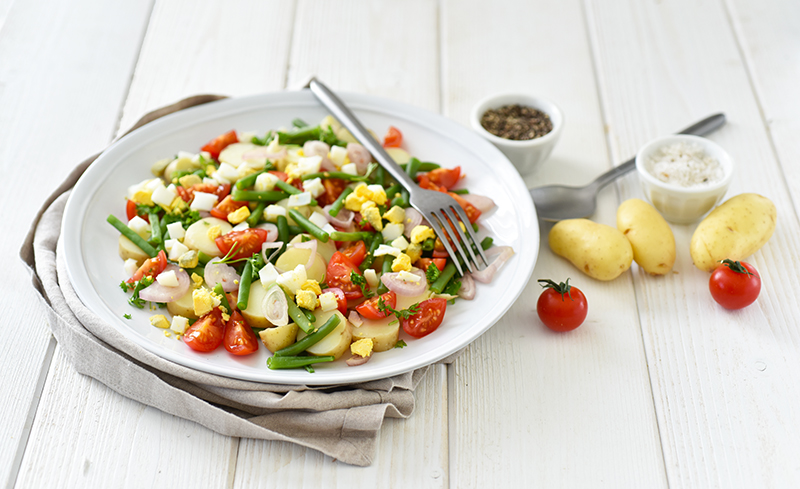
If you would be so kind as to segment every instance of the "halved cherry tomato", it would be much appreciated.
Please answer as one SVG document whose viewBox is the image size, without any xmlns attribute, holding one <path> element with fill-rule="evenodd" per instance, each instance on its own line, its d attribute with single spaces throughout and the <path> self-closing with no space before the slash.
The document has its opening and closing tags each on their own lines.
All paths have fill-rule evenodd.
<svg viewBox="0 0 800 489">
<path fill-rule="evenodd" d="M 403 140 L 403 136 L 400 130 L 392 126 L 390 126 L 384 138 L 383 147 L 400 147 Z"/>
<path fill-rule="evenodd" d="M 167 266 L 167 258 L 164 250 L 160 250 L 158 254 L 155 258 L 150 258 L 146 260 L 127 282 L 132 283 L 142 279 L 145 276 L 156 278 Z"/>
<path fill-rule="evenodd" d="M 386 317 L 389 313 L 382 311 L 378 308 L 379 302 L 382 299 L 385 304 L 392 308 L 396 308 L 396 302 L 397 298 L 395 292 L 390 291 L 379 296 L 375 296 L 360 304 L 355 308 L 358 313 L 365 318 L 373 320 L 378 320 Z"/>
<path fill-rule="evenodd" d="M 221 135 L 209 142 L 200 149 L 209 153 L 214 159 L 218 159 L 220 152 L 229 145 L 238 142 L 238 137 L 235 130 L 232 130 Z"/>
<path fill-rule="evenodd" d="M 433 182 L 428 178 L 427 174 L 422 174 L 417 176 L 418 185 L 422 188 L 425 189 L 442 192 L 447 192 L 447 188 L 443 187 L 438 184 Z"/>
<path fill-rule="evenodd" d="M 456 200 L 465 212 L 470 222 L 471 223 L 475 223 L 481 216 L 482 212 L 473 205 L 464 199 L 458 194 L 451 192 L 447 193 Z"/>
<path fill-rule="evenodd" d="M 258 350 L 258 339 L 250 326 L 238 310 L 234 310 L 224 330 L 223 344 L 226 350 L 235 355 L 239 356 L 252 354 Z"/>
<path fill-rule="evenodd" d="M 418 259 L 414 265 L 424 271 L 426 271 L 431 263 L 432 263 L 437 267 L 439 271 L 443 271 L 443 270 L 446 265 L 446 257 L 444 258 L 422 258 Z"/>
<path fill-rule="evenodd" d="M 347 303 L 347 299 L 344 293 L 341 288 L 335 287 L 329 287 L 322 292 L 330 292 L 334 294 L 336 298 L 337 302 L 337 308 L 343 315 L 347 316 L 347 309 L 348 305 Z"/>
<path fill-rule="evenodd" d="M 268 235 L 268 231 L 260 228 L 252 228 L 239 231 L 232 231 L 215 239 L 215 244 L 222 254 L 227 256 L 235 244 L 237 248 L 231 256 L 231 260 L 237 260 L 243 258 L 248 258 L 257 252 L 260 252 L 263 244 L 266 240 Z"/>
<path fill-rule="evenodd" d="M 221 202 L 230 192 L 231 184 L 223 184 L 217 185 L 201 183 L 202 184 L 197 184 L 189 188 L 185 188 L 180 186 L 176 186 L 177 191 L 182 200 L 186 202 L 191 202 L 194 196 L 194 192 L 199 192 L 215 194 Z"/>
<path fill-rule="evenodd" d="M 365 220 L 359 212 L 354 212 L 354 216 L 353 221 L 357 230 L 360 231 L 371 232 L 375 232 L 375 231 L 371 224 Z"/>
<path fill-rule="evenodd" d="M 403 329 L 406 333 L 414 337 L 419 338 L 423 337 L 433 332 L 439 327 L 443 320 L 447 305 L 447 301 L 442 298 L 432 298 L 419 303 L 419 308 L 418 312 L 407 319 L 403 319 L 401 322 Z"/>
<path fill-rule="evenodd" d="M 445 168 L 441 168 L 435 169 L 427 173 L 426 176 L 429 181 L 438 185 L 443 186 L 448 190 L 454 187 L 458 182 L 461 176 L 461 171 L 460 166 L 451 169 Z"/>
<path fill-rule="evenodd" d="M 242 207 L 247 206 L 247 202 L 234 201 L 231 195 L 227 195 L 224 199 L 211 209 L 210 214 L 214 217 L 224 220 L 227 220 L 228 214 L 237 210 Z"/>
<path fill-rule="evenodd" d="M 348 182 L 342 179 L 330 178 L 322 181 L 325 190 L 326 191 L 317 198 L 318 204 L 321 208 L 327 205 L 333 204 L 347 186 Z"/>
<path fill-rule="evenodd" d="M 351 244 L 347 247 L 340 251 L 351 261 L 353 265 L 357 267 L 361 265 L 367 254 L 367 249 L 364 241 L 358 240 L 360 241 L 351 242 Z"/>
<path fill-rule="evenodd" d="M 196 351 L 203 352 L 209 352 L 215 350 L 222 343 L 224 334 L 224 327 L 220 309 L 216 308 L 203 316 L 186 330 L 183 336 L 183 341 L 191 348 Z"/>
<path fill-rule="evenodd" d="M 281 180 L 285 182 L 288 181 L 288 176 L 289 175 L 284 172 L 279 171 L 275 170 L 271 170 L 267 172 L 271 174 L 272 174 L 279 178 Z"/>
<path fill-rule="evenodd" d="M 137 206 L 135 202 L 128 200 L 126 206 L 126 213 L 129 222 L 134 217 L 138 215 L 144 220 L 149 223 L 149 217 L 147 214 L 143 214 L 139 215 L 137 212 Z"/>
<path fill-rule="evenodd" d="M 363 295 L 360 287 L 351 281 L 351 272 L 355 271 L 357 274 L 362 275 L 357 266 L 352 263 L 343 253 L 338 251 L 333 254 L 331 259 L 328 264 L 326 272 L 326 282 L 329 287 L 335 287 L 341 289 L 348 300 L 360 299 Z"/>
</svg>

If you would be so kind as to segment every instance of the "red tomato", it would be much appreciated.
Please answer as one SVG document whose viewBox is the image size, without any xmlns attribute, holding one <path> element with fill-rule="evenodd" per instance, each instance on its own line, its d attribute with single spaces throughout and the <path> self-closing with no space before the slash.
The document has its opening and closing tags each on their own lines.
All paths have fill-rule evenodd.
<svg viewBox="0 0 800 489">
<path fill-rule="evenodd" d="M 215 239 L 215 243 L 217 247 L 223 255 L 227 255 L 232 249 L 235 244 L 237 248 L 231 256 L 231 260 L 237 260 L 243 258 L 248 258 L 257 252 L 260 252 L 263 244 L 266 240 L 268 235 L 268 231 L 260 228 L 252 228 L 239 231 L 232 231 Z"/>
<path fill-rule="evenodd" d="M 432 298 L 419 303 L 419 308 L 418 312 L 407 319 L 403 319 L 401 323 L 403 330 L 408 334 L 419 339 L 433 332 L 439 327 L 443 320 L 447 305 L 447 301 L 442 298 Z"/>
<path fill-rule="evenodd" d="M 464 199 L 458 194 L 452 192 L 448 192 L 448 194 L 455 199 L 465 212 L 470 222 L 470 223 L 474 223 L 478 220 L 482 213 L 482 212 L 473 205 Z"/>
<path fill-rule="evenodd" d="M 446 258 L 420 258 L 414 265 L 424 271 L 426 271 L 431 263 L 432 263 L 437 267 L 439 271 L 443 271 L 443 270 L 446 265 Z M 447 255 L 446 251 L 445 253 L 446 257 Z"/>
<path fill-rule="evenodd" d="M 352 270 L 361 275 L 360 270 L 342 253 L 337 250 L 333 255 L 327 266 L 326 275 L 326 282 L 329 287 L 335 287 L 341 289 L 348 300 L 360 299 L 363 295 L 360 287 L 352 282 L 350 277 Z"/>
<path fill-rule="evenodd" d="M 252 354 L 258 350 L 258 340 L 252 329 L 238 310 L 234 310 L 224 330 L 223 344 L 226 350 L 235 355 L 239 356 Z"/>
<path fill-rule="evenodd" d="M 336 287 L 330 287 L 323 290 L 323 293 L 330 292 L 334 294 L 337 300 L 337 308 L 343 315 L 347 316 L 347 308 L 348 306 L 347 299 L 344 292 L 340 288 Z"/>
<path fill-rule="evenodd" d="M 134 217 L 138 215 L 137 210 L 136 203 L 128 199 L 126 206 L 126 215 L 129 222 Z M 145 214 L 138 216 L 140 217 L 149 223 L 149 216 Z"/>
<path fill-rule="evenodd" d="M 354 216 L 353 221 L 357 230 L 359 231 L 374 232 L 375 231 L 371 224 L 364 220 L 360 212 L 354 212 Z"/>
<path fill-rule="evenodd" d="M 220 309 L 215 307 L 212 311 L 203 316 L 186 330 L 183 336 L 183 341 L 191 348 L 196 351 L 203 352 L 209 352 L 214 350 L 222 343 L 224 334 L 224 327 Z"/>
<path fill-rule="evenodd" d="M 238 137 L 235 130 L 232 130 L 221 135 L 209 142 L 200 149 L 203 151 L 207 151 L 214 159 L 218 158 L 221 151 L 229 145 L 238 142 Z"/>
<path fill-rule="evenodd" d="M 214 217 L 224 220 L 227 220 L 228 214 L 237 210 L 242 207 L 247 206 L 247 202 L 234 201 L 230 195 L 228 195 L 212 209 L 211 208 L 210 214 Z"/>
<path fill-rule="evenodd" d="M 327 205 L 333 204 L 347 186 L 348 182 L 342 179 L 330 178 L 322 181 L 325 191 L 326 192 L 317 197 L 318 204 L 321 208 Z"/>
<path fill-rule="evenodd" d="M 267 172 L 271 174 L 272 174 L 279 178 L 281 180 L 285 182 L 289 181 L 288 180 L 288 175 L 285 173 L 280 171 L 272 170 Z"/>
<path fill-rule="evenodd" d="M 373 320 L 378 320 L 384 318 L 391 313 L 379 310 L 379 301 L 382 299 L 386 305 L 392 308 L 395 308 L 397 299 L 396 295 L 392 290 L 379 296 L 375 296 L 360 304 L 355 308 L 358 313 L 365 318 Z"/>
<path fill-rule="evenodd" d="M 367 253 L 367 249 L 364 241 L 359 240 L 355 242 L 351 242 L 349 246 L 340 251 L 345 255 L 351 262 L 356 267 L 360 266 L 365 258 Z"/>
<path fill-rule="evenodd" d="M 748 263 L 730 260 L 726 259 L 715 269 L 710 278 L 709 289 L 714 300 L 727 309 L 738 309 L 743 308 L 753 303 L 759 295 L 761 287 L 761 281 L 760 276 L 754 267 Z"/>
<path fill-rule="evenodd" d="M 557 284 L 551 280 L 540 279 L 539 283 L 546 289 L 540 296 L 537 303 L 537 312 L 542 322 L 553 331 L 560 332 L 570 331 L 581 325 L 587 316 L 588 306 L 585 296 L 579 289 L 568 284 L 569 279 L 564 283 Z"/>
<path fill-rule="evenodd" d="M 434 259 L 440 258 L 441 259 L 445 259 L 449 257 L 449 253 L 445 250 L 436 250 L 435 248 L 432 252 L 432 257 L 433 255 Z"/>
<path fill-rule="evenodd" d="M 436 191 L 443 192 L 447 192 L 446 188 L 437 184 L 433 182 L 428 178 L 427 174 L 422 174 L 417 177 L 418 184 L 421 188 Z"/>
<path fill-rule="evenodd" d="M 452 169 L 443 168 L 439 168 L 431 171 L 426 174 L 427 179 L 431 182 L 444 187 L 449 190 L 457 184 L 461 176 L 461 170 L 459 165 Z"/>
<path fill-rule="evenodd" d="M 400 130 L 392 126 L 390 126 L 384 138 L 383 147 L 400 147 L 402 143 L 403 138 L 402 134 Z"/>
<path fill-rule="evenodd" d="M 219 184 L 221 185 L 206 184 L 197 184 L 189 188 L 185 188 L 180 186 L 176 186 L 177 191 L 182 200 L 186 202 L 191 202 L 196 191 L 213 194 L 217 196 L 219 201 L 222 201 L 230 192 L 230 184 Z"/>
<path fill-rule="evenodd" d="M 156 257 L 147 259 L 127 282 L 129 283 L 133 283 L 141 279 L 145 276 L 156 277 L 167 267 L 167 259 L 165 251 L 161 249 Z"/>
</svg>

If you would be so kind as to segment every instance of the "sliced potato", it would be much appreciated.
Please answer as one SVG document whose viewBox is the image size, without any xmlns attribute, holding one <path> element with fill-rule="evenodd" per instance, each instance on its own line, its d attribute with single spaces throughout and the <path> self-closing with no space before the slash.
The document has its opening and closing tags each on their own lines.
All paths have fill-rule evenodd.
<svg viewBox="0 0 800 489">
<path fill-rule="evenodd" d="M 385 150 L 392 158 L 397 164 L 406 164 L 410 159 L 410 154 L 406 151 L 401 148 L 388 147 L 390 148 L 384 148 Z"/>
<path fill-rule="evenodd" d="M 132 259 L 136 260 L 137 266 L 141 266 L 144 261 L 151 257 L 143 251 L 128 238 L 123 235 L 119 235 L 119 245 L 118 249 L 119 255 L 123 260 Z"/>
<path fill-rule="evenodd" d="M 242 155 L 255 149 L 261 148 L 261 146 L 246 142 L 244 143 L 240 142 L 231 144 L 224 148 L 220 153 L 218 159 L 222 163 L 226 163 L 234 167 L 238 168 L 244 160 Z"/>
<path fill-rule="evenodd" d="M 180 157 L 182 158 L 177 158 L 168 164 L 164 170 L 164 178 L 169 182 L 171 181 L 174 173 L 178 171 L 200 169 L 200 164 L 194 161 L 188 157 Z"/>
<path fill-rule="evenodd" d="M 212 226 L 219 225 L 222 236 L 231 231 L 232 227 L 230 223 L 213 217 L 209 217 L 200 220 L 190 226 L 186 231 L 184 239 L 184 244 L 191 249 L 201 251 L 207 255 L 214 257 L 218 257 L 222 255 L 215 243 L 208 235 L 208 231 Z"/>
<path fill-rule="evenodd" d="M 351 327 L 346 318 L 337 310 L 325 312 L 319 310 L 315 312 L 316 320 L 313 324 L 315 329 L 322 327 L 329 318 L 334 315 L 338 315 L 340 320 L 339 324 L 333 331 L 320 341 L 307 350 L 311 355 L 322 356 L 332 355 L 337 359 L 341 357 L 348 349 L 352 339 Z M 298 329 L 297 338 L 298 341 L 308 335 L 303 331 Z"/>
<path fill-rule="evenodd" d="M 318 241 L 317 246 L 317 252 L 322 256 L 326 263 L 329 262 L 333 254 L 337 251 L 335 242 L 333 240 L 329 240 L 326 244 Z M 316 239 L 307 234 L 299 234 L 290 241 L 290 244 L 294 244 L 302 241 L 303 238 L 308 239 Z"/>
<path fill-rule="evenodd" d="M 251 286 L 248 301 L 248 305 L 246 309 L 240 311 L 249 324 L 253 327 L 262 328 L 270 328 L 274 325 L 267 320 L 263 306 L 264 297 L 266 296 L 267 291 L 256 277 Z"/>
<path fill-rule="evenodd" d="M 197 315 L 194 313 L 193 300 L 193 292 L 194 288 L 192 287 L 184 296 L 175 301 L 167 303 L 167 310 L 173 315 L 177 315 L 192 319 L 197 319 Z"/>
<path fill-rule="evenodd" d="M 267 349 L 274 353 L 279 350 L 287 347 L 294 343 L 295 343 L 299 327 L 294 323 L 290 323 L 286 325 L 275 327 L 270 327 L 259 332 L 260 337 Z"/>
<path fill-rule="evenodd" d="M 396 345 L 399 337 L 400 324 L 393 315 L 379 320 L 372 320 L 364 319 L 361 326 L 352 328 L 353 341 L 365 338 L 371 338 L 373 341 L 373 352 L 380 352 L 392 349 Z"/>
<path fill-rule="evenodd" d="M 310 256 L 311 250 L 302 248 L 288 248 L 278 259 L 274 265 L 279 269 L 285 271 L 294 270 L 299 265 L 306 265 Z M 324 281 L 326 270 L 326 263 L 320 253 L 316 253 L 316 257 L 311 266 L 306 268 L 307 278 L 315 280 L 320 283 Z"/>
</svg>

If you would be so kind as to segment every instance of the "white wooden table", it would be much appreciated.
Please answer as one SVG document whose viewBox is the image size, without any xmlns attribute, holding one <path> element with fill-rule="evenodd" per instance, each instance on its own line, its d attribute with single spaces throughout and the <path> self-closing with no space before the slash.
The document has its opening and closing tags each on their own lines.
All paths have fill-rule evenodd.
<svg viewBox="0 0 800 489">
<path fill-rule="evenodd" d="M 0 166 L 5 183 L 2 194 L 4 274 L 0 304 L 4 345 L 0 359 L 0 482 L 10 487 L 377 487 L 575 487 L 800 487 L 800 304 L 797 299 L 800 234 L 797 197 L 800 189 L 800 3 L 795 1 L 725 0 L 608 0 L 415 0 L 403 1 L 239 0 L 215 1 L 165 0 L 0 0 Z M 590 280 L 542 245 L 533 279 L 512 309 L 452 366 L 433 368 L 418 391 L 416 413 L 406 421 L 386 420 L 373 466 L 357 469 L 295 445 L 226 437 L 122 397 L 101 384 L 75 373 L 53 338 L 17 253 L 28 224 L 43 200 L 79 160 L 101 149 L 147 111 L 196 93 L 242 95 L 293 88 L 314 73 L 336 89 L 383 96 L 434 111 L 466 125 L 471 105 L 489 93 L 516 90 L 545 96 L 558 102 L 567 117 L 563 136 L 548 164 L 525 180 L 531 186 L 553 183 L 582 184 L 632 155 L 649 139 L 678 129 L 713 112 L 724 111 L 730 122 L 713 136 L 740 165 L 728 196 L 747 191 L 767 195 L 778 206 L 778 227 L 770 242 L 749 260 L 761 271 L 765 286 L 757 303 L 736 313 L 720 309 L 707 294 L 707 275 L 692 266 L 687 247 L 694 226 L 673 226 L 679 251 L 674 275 L 654 279 L 635 267 L 610 284 Z M 590 301 L 589 319 L 570 334 L 551 334 L 536 319 L 537 277 L 578 282 Z M 613 225 L 619 201 L 642 195 L 634 174 L 603 192 L 595 221 Z"/>
</svg>

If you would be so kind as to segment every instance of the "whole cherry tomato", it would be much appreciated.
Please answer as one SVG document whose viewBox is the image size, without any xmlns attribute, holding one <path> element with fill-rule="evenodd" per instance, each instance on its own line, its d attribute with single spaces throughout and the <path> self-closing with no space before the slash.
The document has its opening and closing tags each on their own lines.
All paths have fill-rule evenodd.
<svg viewBox="0 0 800 489">
<path fill-rule="evenodd" d="M 537 312 L 542 322 L 550 329 L 557 332 L 564 332 L 574 330 L 582 324 L 587 316 L 588 308 L 587 300 L 581 290 L 568 284 L 569 279 L 562 283 L 558 284 L 548 279 L 537 280 L 545 289 L 538 299 L 537 306 Z"/>
<path fill-rule="evenodd" d="M 727 309 L 733 310 L 743 308 L 753 303 L 759 295 L 761 288 L 761 277 L 753 266 L 745 262 L 733 261 L 726 258 L 712 273 L 709 283 L 710 292 L 715 301 Z"/>
</svg>

